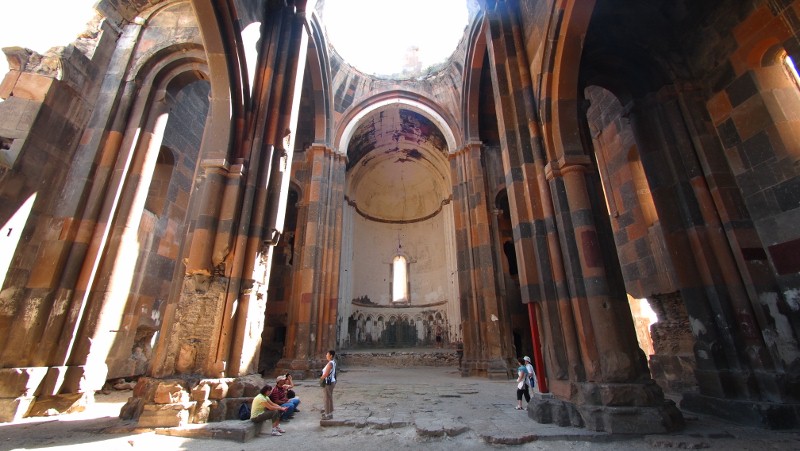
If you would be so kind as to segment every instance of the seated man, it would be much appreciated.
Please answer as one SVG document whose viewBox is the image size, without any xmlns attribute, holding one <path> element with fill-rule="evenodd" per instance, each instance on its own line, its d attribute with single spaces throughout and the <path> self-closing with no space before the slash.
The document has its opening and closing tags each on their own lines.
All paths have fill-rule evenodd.
<svg viewBox="0 0 800 451">
<path fill-rule="evenodd" d="M 294 385 L 292 377 L 293 376 L 289 373 L 286 374 L 286 379 L 284 383 L 284 388 L 288 390 L 286 392 L 288 397 L 286 398 L 291 399 L 296 397 L 295 391 L 293 390 L 295 386 Z M 299 412 L 299 409 L 295 409 L 296 412 Z"/>
<path fill-rule="evenodd" d="M 284 374 L 277 377 L 275 386 L 269 396 L 272 401 L 277 404 L 287 409 L 281 414 L 281 418 L 285 420 L 291 417 L 296 410 L 301 400 L 297 397 L 289 399 L 287 395 L 287 391 L 286 384 L 287 378 Z"/>
</svg>

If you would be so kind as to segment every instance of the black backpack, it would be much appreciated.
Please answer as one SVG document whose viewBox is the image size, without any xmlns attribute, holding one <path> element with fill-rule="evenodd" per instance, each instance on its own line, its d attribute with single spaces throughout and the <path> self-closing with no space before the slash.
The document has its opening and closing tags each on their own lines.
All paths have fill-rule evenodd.
<svg viewBox="0 0 800 451">
<path fill-rule="evenodd" d="M 240 407 L 238 413 L 240 421 L 241 420 L 249 420 L 251 416 L 251 411 L 250 407 L 247 402 L 243 402 Z"/>
</svg>

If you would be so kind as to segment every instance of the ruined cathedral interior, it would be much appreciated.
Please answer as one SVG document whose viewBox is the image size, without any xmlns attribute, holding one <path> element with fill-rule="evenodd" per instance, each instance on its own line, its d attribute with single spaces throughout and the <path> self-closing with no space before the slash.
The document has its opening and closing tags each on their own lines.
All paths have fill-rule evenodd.
<svg viewBox="0 0 800 451">
<path fill-rule="evenodd" d="M 800 428 L 800 76 L 800 0 L 465 0 L 463 33 L 443 61 L 426 66 L 407 53 L 403 70 L 388 74 L 364 72 L 342 56 L 327 32 L 324 0 L 99 0 L 95 18 L 75 41 L 41 54 L 18 46 L 3 49 L 10 68 L 0 84 L 0 281 L 0 422 L 35 414 L 36 404 L 48 399 L 86 399 L 112 379 L 232 378 L 280 372 L 313 378 L 331 348 L 341 355 L 402 349 L 421 363 L 436 348 L 463 377 L 515 378 L 518 356 L 533 356 L 540 392 L 529 404 L 531 421 L 613 432 L 631 428 L 656 432 L 681 428 L 683 410 L 773 429 Z M 405 23 L 385 33 L 414 33 L 414 23 Z"/>
</svg>

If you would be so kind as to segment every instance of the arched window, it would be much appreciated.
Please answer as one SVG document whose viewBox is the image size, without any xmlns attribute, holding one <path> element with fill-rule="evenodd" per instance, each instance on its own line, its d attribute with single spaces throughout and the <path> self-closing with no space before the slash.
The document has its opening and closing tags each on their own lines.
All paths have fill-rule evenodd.
<svg viewBox="0 0 800 451">
<path fill-rule="evenodd" d="M 392 264 L 392 302 L 406 302 L 409 300 L 408 293 L 408 265 L 407 260 L 403 255 L 398 255 L 394 257 Z"/>
</svg>

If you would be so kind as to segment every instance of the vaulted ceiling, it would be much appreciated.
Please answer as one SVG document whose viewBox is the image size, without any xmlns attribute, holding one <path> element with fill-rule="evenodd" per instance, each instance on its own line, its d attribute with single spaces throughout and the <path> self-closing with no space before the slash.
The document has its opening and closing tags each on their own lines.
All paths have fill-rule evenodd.
<svg viewBox="0 0 800 451">
<path fill-rule="evenodd" d="M 389 222 L 410 222 L 435 215 L 449 196 L 450 189 L 447 174 L 447 144 L 443 133 L 434 123 L 421 114 L 398 105 L 394 105 L 373 112 L 363 118 L 353 134 L 348 147 L 348 169 L 350 180 L 349 198 L 361 214 L 374 220 Z"/>
</svg>

